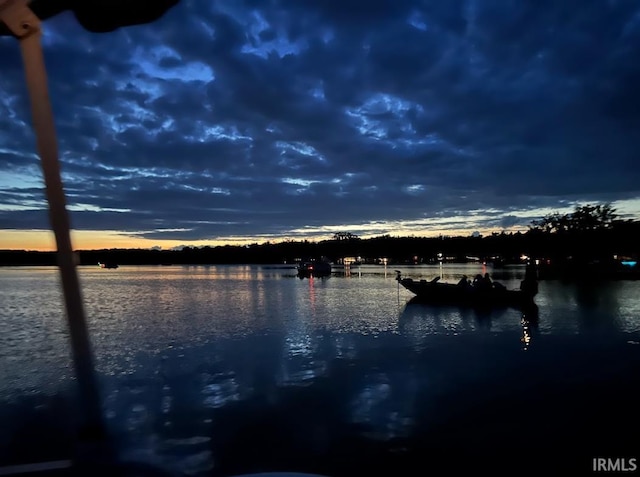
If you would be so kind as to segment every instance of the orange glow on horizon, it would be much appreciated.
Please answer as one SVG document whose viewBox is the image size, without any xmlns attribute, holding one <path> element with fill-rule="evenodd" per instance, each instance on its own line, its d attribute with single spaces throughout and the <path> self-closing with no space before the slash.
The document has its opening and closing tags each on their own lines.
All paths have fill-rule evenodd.
<svg viewBox="0 0 640 477">
<path fill-rule="evenodd" d="M 74 250 L 92 250 L 117 248 L 122 249 L 150 248 L 157 246 L 168 249 L 182 245 L 197 246 L 209 245 L 214 246 L 223 243 L 214 241 L 203 241 L 152 240 L 140 237 L 131 236 L 115 231 L 98 231 L 72 230 L 72 242 Z M 42 230 L 3 230 L 0 234 L 0 249 L 46 251 L 52 251 L 56 250 L 53 232 Z"/>
<path fill-rule="evenodd" d="M 313 241 L 320 241 L 333 238 L 333 234 L 305 237 L 300 236 L 290 237 L 267 237 L 263 236 L 247 237 L 231 237 L 223 239 L 199 240 L 192 241 L 186 240 L 150 239 L 127 234 L 120 231 L 72 230 L 72 242 L 74 250 L 125 249 L 148 249 L 154 247 L 160 247 L 165 250 L 181 246 L 188 246 L 197 247 L 202 246 L 241 245 L 270 242 L 275 243 L 291 240 L 296 241 L 308 240 Z M 0 249 L 11 250 L 52 251 L 56 250 L 53 232 L 45 230 L 1 230 L 0 235 Z M 388 233 L 393 237 L 406 237 L 471 236 L 471 231 L 466 229 L 444 231 L 431 229 L 417 233 L 413 230 L 394 230 Z M 502 229 L 480 231 L 484 236 L 489 235 L 493 232 L 501 233 Z M 379 236 L 382 234 L 361 234 L 360 238 L 365 239 Z"/>
</svg>

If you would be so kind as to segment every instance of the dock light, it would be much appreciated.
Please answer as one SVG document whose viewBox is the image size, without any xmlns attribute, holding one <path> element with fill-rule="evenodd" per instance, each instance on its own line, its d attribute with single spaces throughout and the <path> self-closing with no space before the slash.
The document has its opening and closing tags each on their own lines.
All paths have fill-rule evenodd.
<svg viewBox="0 0 640 477">
<path fill-rule="evenodd" d="M 70 234 L 70 224 L 61 176 L 54 120 L 49 98 L 41 38 L 41 22 L 64 11 L 72 11 L 80 24 L 90 32 L 108 32 L 121 27 L 150 22 L 160 17 L 180 0 L 0 0 L 0 35 L 15 37 L 19 42 L 23 59 L 27 87 L 30 98 L 32 118 L 44 179 L 46 196 L 49 207 L 49 217 L 56 241 L 58 265 L 60 272 L 69 329 L 75 374 L 77 378 L 80 407 L 79 411 L 81 444 L 85 447 L 76 456 L 78 466 L 92 466 L 92 475 L 97 471 L 97 462 L 105 461 L 113 463 L 114 457 L 108 441 L 106 429 L 102 415 L 100 398 L 94 373 L 93 356 L 89 339 Z"/>
</svg>

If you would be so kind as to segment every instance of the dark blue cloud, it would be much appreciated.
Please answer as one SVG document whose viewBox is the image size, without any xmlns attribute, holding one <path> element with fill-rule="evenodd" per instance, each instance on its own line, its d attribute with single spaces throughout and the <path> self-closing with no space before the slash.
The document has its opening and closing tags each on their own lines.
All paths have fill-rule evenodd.
<svg viewBox="0 0 640 477">
<path fill-rule="evenodd" d="M 463 1 L 431 2 L 411 0 L 339 1 L 184 1 L 155 23 L 101 35 L 85 33 L 69 14 L 46 22 L 45 46 L 51 92 L 74 226 L 78 228 L 120 230 L 155 238 L 208 239 L 229 236 L 296 236 L 347 227 L 354 231 L 384 233 L 386 228 L 442 231 L 446 228 L 518 227 L 548 210 L 581 201 L 640 199 L 638 153 L 640 142 L 640 8 L 635 1 Z M 4 177 L 0 197 L 0 225 L 4 228 L 47 228 L 18 49 L 13 38 L 0 39 L 0 169 Z"/>
</svg>

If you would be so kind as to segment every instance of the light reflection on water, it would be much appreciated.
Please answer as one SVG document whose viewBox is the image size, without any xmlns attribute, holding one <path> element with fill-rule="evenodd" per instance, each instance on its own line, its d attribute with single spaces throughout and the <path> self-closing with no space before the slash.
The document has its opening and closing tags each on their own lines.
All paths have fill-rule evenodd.
<svg viewBox="0 0 640 477">
<path fill-rule="evenodd" d="M 640 329 L 640 282 L 620 282 L 586 285 L 540 282 L 538 317 L 524 316 L 513 308 L 482 312 L 454 307 L 433 307 L 410 303 L 411 293 L 398 288 L 393 271 L 370 266 L 326 278 L 298 279 L 293 269 L 252 266 L 122 267 L 114 271 L 83 267 L 80 274 L 107 417 L 124 450 L 165 466 L 180 466 L 202 474 L 211 469 L 229 442 L 252 442 L 227 415 L 252 416 L 273 432 L 287 432 L 316 451 L 329 449 L 332 439 L 348 431 L 378 441 L 409 438 L 418 426 L 441 426 L 438 416 L 454 412 L 441 398 L 470 389 L 487 402 L 509 388 L 549 388 L 551 382 L 585 382 L 637 370 Z M 72 374 L 56 270 L 48 268 L 0 268 L 0 326 L 0 402 L 18 402 L 26 396 L 68 395 Z M 446 265 L 442 280 L 455 282 L 464 274 L 471 276 L 487 270 L 478 266 Z M 518 288 L 523 268 L 496 269 L 491 275 L 509 288 Z M 437 267 L 405 267 L 402 275 L 429 279 L 441 273 Z M 326 409 L 313 414 L 290 396 Z M 457 397 L 456 409 L 473 405 Z M 275 424 L 269 420 L 270 415 L 283 417 Z M 592 356 L 607 357 L 602 363 Z"/>
</svg>

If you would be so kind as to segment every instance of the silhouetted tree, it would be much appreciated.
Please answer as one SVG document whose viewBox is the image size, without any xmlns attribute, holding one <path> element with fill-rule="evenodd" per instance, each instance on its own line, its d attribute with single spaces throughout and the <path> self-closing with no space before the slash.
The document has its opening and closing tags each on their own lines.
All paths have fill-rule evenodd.
<svg viewBox="0 0 640 477">
<path fill-rule="evenodd" d="M 531 229 L 535 231 L 539 231 L 547 233 L 556 233 L 560 234 L 565 233 L 597 231 L 609 229 L 614 225 L 617 216 L 613 207 L 608 203 L 604 204 L 577 206 L 573 213 L 563 214 L 555 213 L 545 216 L 542 220 L 533 221 Z"/>
<path fill-rule="evenodd" d="M 358 236 L 352 233 L 348 232 L 338 232 L 334 234 L 333 239 L 338 241 L 347 240 L 358 240 L 359 238 Z"/>
</svg>

